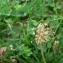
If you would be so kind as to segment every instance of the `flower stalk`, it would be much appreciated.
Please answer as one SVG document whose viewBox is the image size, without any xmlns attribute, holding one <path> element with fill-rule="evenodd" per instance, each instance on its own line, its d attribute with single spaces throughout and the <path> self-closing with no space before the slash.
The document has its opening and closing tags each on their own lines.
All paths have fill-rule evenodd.
<svg viewBox="0 0 63 63">
<path fill-rule="evenodd" d="M 40 43 L 40 47 L 42 58 L 43 58 L 43 62 L 46 63 L 46 60 L 42 49 L 42 45 Z"/>
<path fill-rule="evenodd" d="M 41 46 L 40 47 L 42 58 L 44 63 L 46 63 L 46 59 L 44 55 L 44 53 L 42 47 L 42 43 L 44 42 L 48 42 L 49 41 L 48 36 L 48 32 L 49 32 L 45 26 L 47 26 L 47 22 L 46 24 L 42 24 L 40 23 L 37 28 L 37 33 L 35 37 L 35 38 L 37 45 Z"/>
</svg>

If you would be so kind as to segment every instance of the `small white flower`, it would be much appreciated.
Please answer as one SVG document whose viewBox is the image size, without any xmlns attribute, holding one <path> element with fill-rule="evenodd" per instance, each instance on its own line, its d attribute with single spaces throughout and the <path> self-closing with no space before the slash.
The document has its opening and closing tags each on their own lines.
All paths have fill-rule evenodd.
<svg viewBox="0 0 63 63">
<path fill-rule="evenodd" d="M 13 50 L 13 45 L 9 45 L 11 50 Z"/>
<path fill-rule="evenodd" d="M 13 47 L 13 45 L 8 45 L 11 47 Z"/>
<path fill-rule="evenodd" d="M 31 42 L 32 44 L 32 41 Z"/>
<path fill-rule="evenodd" d="M 34 27 L 30 30 L 34 31 L 35 28 Z"/>
<path fill-rule="evenodd" d="M 35 35 L 35 32 L 33 32 L 33 35 Z"/>
<path fill-rule="evenodd" d="M 59 41 L 55 41 L 55 44 L 59 44 Z"/>
</svg>

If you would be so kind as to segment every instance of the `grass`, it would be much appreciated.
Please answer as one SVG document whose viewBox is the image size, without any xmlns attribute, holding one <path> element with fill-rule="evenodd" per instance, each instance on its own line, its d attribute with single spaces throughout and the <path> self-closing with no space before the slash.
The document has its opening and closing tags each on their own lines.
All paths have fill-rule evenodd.
<svg viewBox="0 0 63 63">
<path fill-rule="evenodd" d="M 12 63 L 16 61 L 18 62 L 16 63 L 62 63 L 63 61 L 63 57 L 62 59 L 63 53 L 62 54 L 63 46 L 63 16 L 62 18 L 63 14 L 63 7 L 62 9 L 63 5 L 62 3 L 63 1 L 57 0 L 32 0 L 34 1 L 30 0 L 23 0 L 25 1 L 17 0 L 13 1 L 15 0 L 10 1 L 12 0 L 7 0 L 3 1 L 1 0 L 0 3 L 0 55 L 1 63 Z M 44 27 L 47 28 L 49 32 L 48 34 L 49 34 L 49 40 L 47 43 L 47 41 L 39 45 L 37 45 L 37 41 L 35 41 L 35 39 L 37 32 L 37 28 L 40 23 L 43 24 L 47 23 L 46 24 L 48 25 Z M 2 49 L 3 47 L 7 47 L 7 50 Z M 10 59 L 11 56 L 14 56 L 14 58 Z M 41 27 L 40 31 L 42 29 Z M 37 37 L 40 38 L 40 37 L 41 36 Z M 41 40 L 43 38 L 42 36 Z M 11 61 L 14 60 L 13 62 Z"/>
</svg>

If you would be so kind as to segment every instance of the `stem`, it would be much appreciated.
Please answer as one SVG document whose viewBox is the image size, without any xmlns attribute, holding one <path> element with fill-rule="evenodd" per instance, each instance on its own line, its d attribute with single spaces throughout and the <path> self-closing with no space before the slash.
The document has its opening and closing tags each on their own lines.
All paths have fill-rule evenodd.
<svg viewBox="0 0 63 63">
<path fill-rule="evenodd" d="M 42 49 L 42 45 L 40 43 L 40 47 L 41 53 L 44 63 L 46 63 L 46 60 Z"/>
<path fill-rule="evenodd" d="M 59 14 L 56 8 L 55 0 L 53 0 L 54 8 L 54 10 L 58 18 L 59 18 Z M 55 36 L 61 24 L 61 20 L 57 23 L 59 24 L 56 29 L 55 31 L 55 35 L 53 36 Z"/>
<path fill-rule="evenodd" d="M 55 1 L 53 0 L 54 8 L 54 10 L 57 16 L 59 17 L 58 12 L 56 8 Z"/>
</svg>

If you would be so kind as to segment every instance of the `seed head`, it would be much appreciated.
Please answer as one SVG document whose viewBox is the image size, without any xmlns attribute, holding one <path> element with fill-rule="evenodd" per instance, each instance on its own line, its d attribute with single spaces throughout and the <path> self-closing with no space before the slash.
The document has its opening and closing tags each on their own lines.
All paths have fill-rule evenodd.
<svg viewBox="0 0 63 63">
<path fill-rule="evenodd" d="M 53 44 L 53 50 L 57 49 L 58 47 L 59 41 L 55 40 Z"/>
<path fill-rule="evenodd" d="M 43 42 L 47 42 L 49 40 L 48 37 L 48 31 L 45 27 L 45 24 L 42 24 L 40 23 L 37 28 L 37 32 L 36 30 L 37 33 L 35 37 L 36 42 L 37 44 L 41 44 Z"/>
</svg>

